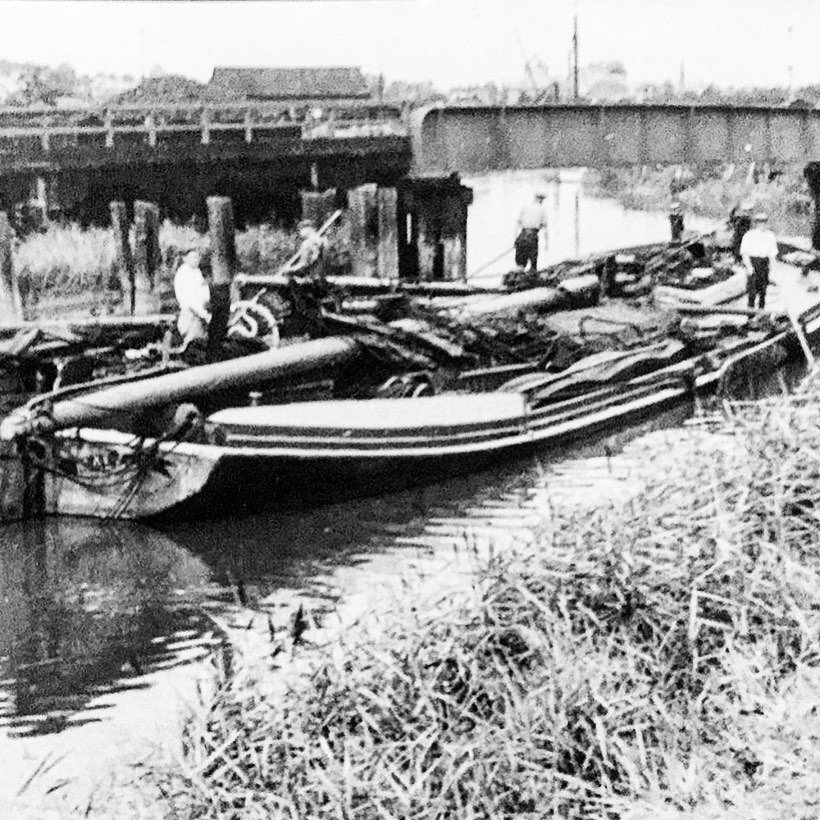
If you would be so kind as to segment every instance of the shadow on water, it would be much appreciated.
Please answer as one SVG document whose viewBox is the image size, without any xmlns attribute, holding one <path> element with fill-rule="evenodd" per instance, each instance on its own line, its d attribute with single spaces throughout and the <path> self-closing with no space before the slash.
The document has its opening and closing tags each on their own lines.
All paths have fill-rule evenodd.
<svg viewBox="0 0 820 820">
<path fill-rule="evenodd" d="M 599 495 L 613 479 L 612 462 L 624 476 L 630 458 L 614 458 L 628 442 L 653 430 L 678 427 L 692 410 L 683 405 L 611 435 L 602 434 L 562 448 L 548 449 L 477 473 L 381 496 L 293 512 L 271 510 L 255 515 L 167 525 L 161 530 L 139 525 L 88 520 L 52 519 L 4 528 L 0 562 L 0 724 L 12 737 L 42 734 L 105 719 L 107 706 L 99 704 L 100 697 L 154 685 L 150 674 L 205 657 L 222 639 L 212 615 L 246 617 L 249 611 L 266 613 L 270 622 L 291 614 L 296 602 L 305 603 L 318 623 L 347 592 L 351 576 L 340 570 L 351 569 L 373 589 L 421 556 L 444 562 L 455 546 L 465 545 L 465 535 L 530 532 L 557 496 Z"/>
<path fill-rule="evenodd" d="M 293 513 L 268 512 L 252 516 L 180 524 L 160 530 L 138 525 L 90 520 L 52 519 L 4 528 L 0 564 L 0 724 L 12 737 L 43 734 L 105 719 L 107 708 L 99 698 L 153 685 L 149 674 L 204 657 L 220 642 L 210 615 L 246 608 L 276 616 L 285 590 L 308 602 L 315 619 L 332 610 L 345 589 L 333 575 L 340 567 L 357 568 L 377 585 L 380 575 L 399 572 L 402 559 L 421 553 L 431 555 L 464 541 L 464 527 L 501 526 L 510 529 L 522 524 L 517 518 L 532 514 L 540 493 L 549 491 L 544 454 L 540 458 L 518 459 L 490 470 L 392 494 Z M 678 424 L 687 414 L 684 408 L 619 434 L 548 453 L 548 462 L 610 452 L 649 429 Z"/>
<path fill-rule="evenodd" d="M 211 625 L 200 606 L 209 584 L 209 568 L 171 540 L 147 528 L 76 520 L 45 520 L 4 528 L 0 566 L 0 723 L 11 736 L 39 735 L 103 718 L 106 708 L 90 702 L 104 695 L 148 686 L 146 674 L 184 662 L 209 652 Z"/>
</svg>

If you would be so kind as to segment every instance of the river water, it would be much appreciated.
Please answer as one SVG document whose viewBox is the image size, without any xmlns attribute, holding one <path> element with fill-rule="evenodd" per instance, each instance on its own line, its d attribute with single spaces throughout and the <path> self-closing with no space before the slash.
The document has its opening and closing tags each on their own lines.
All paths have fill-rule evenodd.
<svg viewBox="0 0 820 820">
<path fill-rule="evenodd" d="M 69 816 L 72 809 L 102 816 L 125 816 L 94 803 L 108 786 L 128 783 L 134 763 L 152 763 L 177 747 L 180 705 L 195 701 L 197 684 L 208 676 L 208 660 L 223 643 L 225 626 L 257 635 L 273 630 L 282 636 L 299 605 L 305 608 L 309 622 L 319 623 L 342 610 L 351 618 L 373 606 L 375 598 L 393 594 L 415 573 L 447 575 L 460 562 L 458 546 L 490 534 L 497 542 L 529 535 L 551 503 L 623 491 L 636 457 L 620 453 L 625 442 L 655 428 L 674 428 L 684 417 L 680 413 L 663 416 L 650 424 L 574 448 L 509 463 L 490 471 L 400 493 L 299 513 L 270 512 L 240 519 L 181 524 L 159 531 L 144 526 L 73 520 L 54 520 L 4 528 L 0 553 L 0 768 L 0 815 Z M 587 198 L 580 187 L 580 173 L 570 173 L 558 184 L 545 171 L 490 175 L 465 181 L 476 191 L 469 222 L 468 270 L 475 270 L 513 243 L 516 213 L 538 187 L 546 190 L 550 229 L 548 262 L 595 250 L 665 239 L 669 231 L 666 215 L 626 212 L 615 203 Z M 496 276 L 511 267 L 511 255 L 486 270 Z"/>
</svg>

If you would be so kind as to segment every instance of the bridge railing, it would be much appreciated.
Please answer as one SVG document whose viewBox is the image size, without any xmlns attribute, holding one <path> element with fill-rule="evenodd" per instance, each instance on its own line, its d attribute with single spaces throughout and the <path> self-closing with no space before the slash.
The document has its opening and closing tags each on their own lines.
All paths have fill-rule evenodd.
<svg viewBox="0 0 820 820">
<path fill-rule="evenodd" d="M 123 106 L 101 110 L 47 110 L 16 108 L 0 108 L 0 155 L 22 155 L 35 160 L 63 151 L 167 146 L 227 144 L 392 136 L 407 136 L 409 132 L 400 110 L 389 106 L 366 104 L 352 106 L 324 105 L 319 101 L 307 106 L 228 104 L 166 104 Z"/>
</svg>

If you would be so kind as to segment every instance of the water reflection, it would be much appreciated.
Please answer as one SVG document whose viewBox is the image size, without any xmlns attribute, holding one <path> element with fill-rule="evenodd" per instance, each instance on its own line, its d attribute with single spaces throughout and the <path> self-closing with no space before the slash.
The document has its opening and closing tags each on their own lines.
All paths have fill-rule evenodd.
<svg viewBox="0 0 820 820">
<path fill-rule="evenodd" d="M 480 280 L 491 285 L 514 266 L 513 244 L 517 218 L 522 206 L 531 200 L 536 189 L 544 191 L 547 197 L 548 239 L 546 247 L 542 236 L 538 265 L 547 265 L 569 258 L 604 250 L 669 239 L 669 222 L 666 213 L 626 210 L 615 201 L 589 197 L 584 194 L 582 184 L 583 170 L 561 170 L 560 177 L 550 168 L 529 171 L 501 172 L 466 178 L 463 183 L 473 188 L 474 199 L 468 213 L 467 273 L 481 269 Z M 687 215 L 686 224 L 688 229 L 702 231 L 713 230 L 718 221 Z M 506 248 L 510 250 L 491 264 L 486 264 Z"/>
<path fill-rule="evenodd" d="M 151 671 L 191 660 L 190 645 L 209 633 L 210 625 L 200 606 L 209 588 L 210 572 L 203 562 L 162 535 L 145 527 L 116 525 L 94 521 L 48 520 L 4 528 L 0 563 L 0 674 L 2 689 L 0 720 L 10 735 L 30 735 L 62 730 L 68 724 L 75 726 L 102 717 L 88 703 L 101 694 L 143 687 L 142 678 Z"/>
</svg>

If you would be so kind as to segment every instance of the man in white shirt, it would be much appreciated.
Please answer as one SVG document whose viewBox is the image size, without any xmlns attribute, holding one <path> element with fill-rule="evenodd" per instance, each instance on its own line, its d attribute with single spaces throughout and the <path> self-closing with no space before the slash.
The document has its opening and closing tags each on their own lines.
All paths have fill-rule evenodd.
<svg viewBox="0 0 820 820">
<path fill-rule="evenodd" d="M 209 323 L 211 316 L 208 308 L 210 297 L 209 288 L 200 268 L 201 256 L 199 250 L 193 249 L 188 251 L 174 278 L 174 291 L 180 309 L 177 325 L 180 334 L 183 338 L 182 349 L 186 349 L 193 340 L 207 340 Z"/>
<path fill-rule="evenodd" d="M 515 241 L 515 261 L 517 266 L 523 270 L 530 264 L 530 270 L 538 271 L 539 234 L 543 229 L 545 240 L 545 248 L 547 237 L 547 220 L 543 203 L 546 195 L 538 191 L 535 196 L 533 201 L 522 208 L 517 221 L 517 237 Z"/>
<path fill-rule="evenodd" d="M 754 309 L 756 300 L 760 309 L 765 308 L 766 296 L 771 268 L 778 255 L 778 247 L 774 233 L 767 227 L 768 217 L 765 213 L 756 213 L 753 218 L 753 227 L 744 235 L 740 245 L 740 254 L 748 273 L 747 286 L 748 306 Z"/>
</svg>

